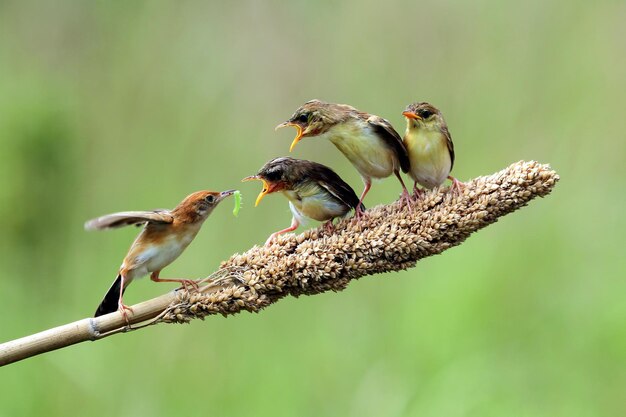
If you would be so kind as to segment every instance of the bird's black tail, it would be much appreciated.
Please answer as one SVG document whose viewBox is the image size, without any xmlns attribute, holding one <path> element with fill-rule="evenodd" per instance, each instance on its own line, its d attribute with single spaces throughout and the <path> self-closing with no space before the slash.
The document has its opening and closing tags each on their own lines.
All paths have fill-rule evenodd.
<svg viewBox="0 0 626 417">
<path fill-rule="evenodd" d="M 95 312 L 94 317 L 100 316 L 114 312 L 118 310 L 118 303 L 120 295 L 120 290 L 123 294 L 125 290 L 121 288 L 121 283 L 122 279 L 119 274 L 109 289 Z"/>
</svg>

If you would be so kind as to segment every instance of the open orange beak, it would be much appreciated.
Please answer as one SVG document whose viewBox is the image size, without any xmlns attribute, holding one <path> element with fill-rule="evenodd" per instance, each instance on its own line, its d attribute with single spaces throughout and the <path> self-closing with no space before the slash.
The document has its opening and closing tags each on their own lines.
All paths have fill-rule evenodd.
<svg viewBox="0 0 626 417">
<path fill-rule="evenodd" d="M 301 139 L 303 136 L 303 128 L 299 125 L 295 123 L 288 121 L 277 125 L 275 129 L 276 130 L 277 130 L 281 128 L 291 126 L 297 129 L 297 134 L 292 143 L 290 147 L 290 153 L 296 145 Z"/>
<path fill-rule="evenodd" d="M 415 113 L 414 112 L 406 111 L 401 114 L 404 116 L 408 119 L 410 119 L 421 120 L 422 118 Z"/>
<path fill-rule="evenodd" d="M 270 184 L 264 179 L 256 175 L 254 176 L 249 176 L 241 180 L 244 182 L 253 180 L 257 180 L 262 181 L 263 185 L 263 189 L 262 190 L 259 194 L 255 202 L 255 207 L 257 206 L 266 194 L 271 193 L 273 188 L 271 184 Z"/>
</svg>

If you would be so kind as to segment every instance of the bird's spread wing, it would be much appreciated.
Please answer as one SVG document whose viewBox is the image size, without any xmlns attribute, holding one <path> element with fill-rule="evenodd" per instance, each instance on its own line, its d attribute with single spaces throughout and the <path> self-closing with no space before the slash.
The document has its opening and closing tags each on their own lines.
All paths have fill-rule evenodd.
<svg viewBox="0 0 626 417">
<path fill-rule="evenodd" d="M 451 162 L 450 170 L 452 170 L 454 163 L 455 159 L 454 146 L 448 128 L 444 125 L 442 129 L 442 130 L 446 138 L 448 151 L 449 151 Z"/>
<path fill-rule="evenodd" d="M 325 169 L 313 169 L 310 174 L 313 179 L 315 179 L 318 184 L 339 201 L 352 208 L 356 208 L 359 202 L 359 199 L 354 190 L 333 171 L 325 167 Z"/>
<path fill-rule="evenodd" d="M 152 211 L 134 211 L 122 212 L 106 215 L 89 221 L 85 223 L 85 230 L 99 230 L 123 227 L 130 225 L 138 225 L 146 223 L 162 224 L 173 223 L 173 217 L 169 210 L 156 210 Z"/>
<path fill-rule="evenodd" d="M 375 115 L 371 115 L 367 120 L 368 123 L 374 130 L 385 142 L 390 148 L 394 150 L 399 160 L 402 171 L 406 173 L 410 168 L 410 162 L 407 151 L 403 144 L 402 139 L 396 131 L 387 120 Z"/>
</svg>

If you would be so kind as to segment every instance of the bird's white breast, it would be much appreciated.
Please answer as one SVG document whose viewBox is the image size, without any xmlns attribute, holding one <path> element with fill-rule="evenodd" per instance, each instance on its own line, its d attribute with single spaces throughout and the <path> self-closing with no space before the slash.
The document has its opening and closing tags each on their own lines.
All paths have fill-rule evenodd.
<svg viewBox="0 0 626 417">
<path fill-rule="evenodd" d="M 186 233 L 178 234 L 169 234 L 157 242 L 152 243 L 146 242 L 139 245 L 133 245 L 129 254 L 122 265 L 122 269 L 127 269 L 128 273 L 127 276 L 131 278 L 137 278 L 142 277 L 152 272 L 159 271 L 177 259 L 194 238 L 198 230 L 190 230 Z"/>
<path fill-rule="evenodd" d="M 284 191 L 285 195 L 296 210 L 302 215 L 318 221 L 326 221 L 346 214 L 348 210 L 345 205 L 339 202 L 326 191 L 315 185 L 303 189 L 298 192 L 292 191 Z"/>
</svg>

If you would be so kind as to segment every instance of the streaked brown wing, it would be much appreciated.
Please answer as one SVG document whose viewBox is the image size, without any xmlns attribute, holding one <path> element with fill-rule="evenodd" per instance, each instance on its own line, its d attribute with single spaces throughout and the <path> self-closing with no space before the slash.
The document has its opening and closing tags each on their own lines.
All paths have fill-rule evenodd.
<svg viewBox="0 0 626 417">
<path fill-rule="evenodd" d="M 453 168 L 455 159 L 454 146 L 448 129 L 446 125 L 444 124 L 442 128 L 442 130 L 446 138 L 447 144 L 448 149 L 449 151 L 451 162 L 450 171 Z"/>
<path fill-rule="evenodd" d="M 138 225 L 146 223 L 165 224 L 173 222 L 173 217 L 168 210 L 156 210 L 152 211 L 136 211 L 120 212 L 107 215 L 87 221 L 85 224 L 85 230 L 100 230 L 116 228 L 132 225 Z"/>
<path fill-rule="evenodd" d="M 406 149 L 404 146 L 402 139 L 396 131 L 387 120 L 375 115 L 371 115 L 367 120 L 374 130 L 396 154 L 399 160 L 402 171 L 406 173 L 410 168 L 410 160 Z"/>
</svg>

